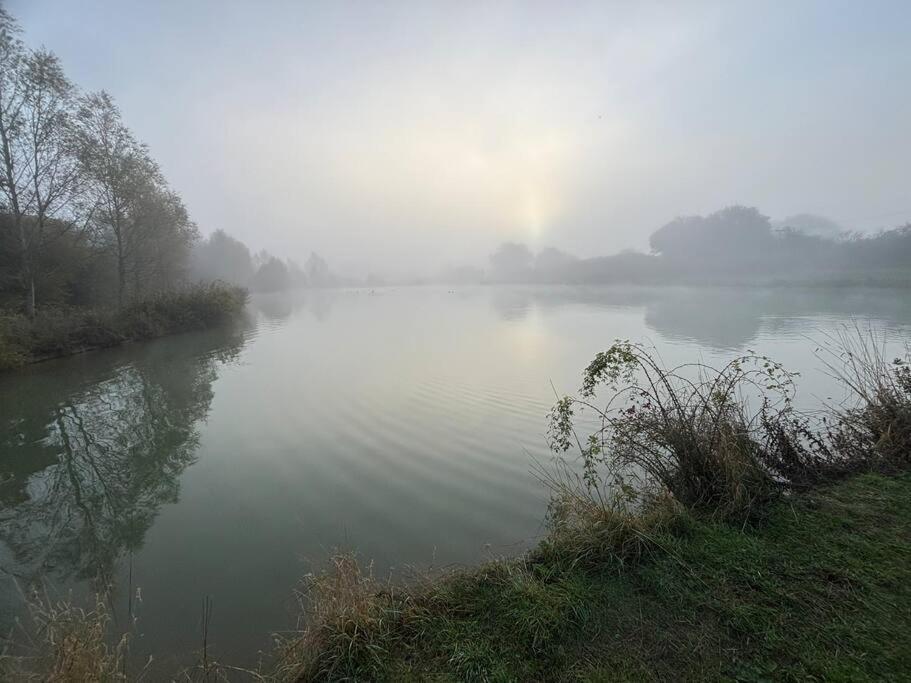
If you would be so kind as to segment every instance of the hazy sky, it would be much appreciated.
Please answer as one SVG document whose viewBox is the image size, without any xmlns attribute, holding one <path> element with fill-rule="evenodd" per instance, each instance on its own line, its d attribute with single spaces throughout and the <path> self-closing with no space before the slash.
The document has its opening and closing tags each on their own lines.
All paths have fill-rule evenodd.
<svg viewBox="0 0 911 683">
<path fill-rule="evenodd" d="M 131 128 L 148 144 L 204 233 L 221 227 L 255 247 L 302 258 L 314 248 L 336 266 L 359 275 L 369 268 L 392 275 L 463 262 L 482 263 L 498 242 L 508 239 L 562 247 L 583 256 L 647 247 L 647 235 L 678 214 L 705 213 L 732 203 L 755 205 L 773 217 L 805 212 L 825 214 L 855 229 L 889 226 L 911 220 L 911 2 L 621 2 L 341 2 L 193 0 L 6 0 L 31 45 L 45 44 L 59 55 L 72 79 L 85 89 L 106 89 L 117 99 Z"/>
</svg>

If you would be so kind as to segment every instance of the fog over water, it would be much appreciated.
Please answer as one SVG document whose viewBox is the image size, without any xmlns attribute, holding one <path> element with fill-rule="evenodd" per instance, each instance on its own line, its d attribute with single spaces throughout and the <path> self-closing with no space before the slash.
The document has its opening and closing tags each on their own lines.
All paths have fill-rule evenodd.
<svg viewBox="0 0 911 683">
<path fill-rule="evenodd" d="M 669 505 L 752 534 L 774 500 L 848 474 L 906 468 L 911 391 L 911 1 L 628 2 L 261 0 L 0 0 L 0 637 L 27 620 L 27 588 L 101 608 L 88 620 L 112 617 L 104 637 L 130 633 L 126 667 L 159 681 L 178 675 L 206 642 L 202 660 L 249 668 L 274 647 L 272 636 L 307 624 L 288 670 L 320 663 L 326 619 L 294 602 L 295 586 L 319 576 L 337 550 L 351 550 L 382 579 L 409 581 L 408 568 L 472 567 L 507 556 L 511 588 L 535 599 L 569 584 L 548 568 L 606 567 L 661 546 L 638 528 L 664 532 Z M 715 650 L 739 664 L 763 647 L 730 619 L 679 614 L 666 625 L 706 623 L 659 640 L 696 657 Z M 346 605 L 372 623 L 375 596 L 346 561 L 339 585 L 322 603 L 340 611 L 338 656 L 359 656 Z M 542 621 L 510 608 L 496 617 L 534 629 L 528 652 L 579 664 L 548 623 L 550 613 L 583 614 L 543 601 Z M 854 592 L 855 576 L 793 569 L 837 598 Z M 444 657 L 466 675 L 478 669 L 470 642 Z M 395 629 L 461 638 L 461 628 L 413 628 L 404 618 Z M 647 633 L 640 602 L 633 636 L 617 631 L 618 648 Z M 580 475 L 570 487 L 547 486 L 541 472 Z M 848 406 L 842 365 L 861 375 Z M 760 628 L 780 646 L 792 632 Z M 66 644 L 38 619 L 34 633 Z M 485 621 L 492 612 L 480 603 L 470 618 Z M 709 621 L 724 634 L 707 646 Z"/>
<path fill-rule="evenodd" d="M 648 250 L 647 236 L 676 215 L 705 214 L 730 204 L 756 206 L 775 219 L 805 213 L 826 215 L 849 230 L 898 226 L 909 218 L 907 159 L 911 156 L 911 92 L 905 85 L 911 64 L 907 41 L 911 12 L 908 2 L 686 3 L 325 3 L 221 1 L 6 0 L 32 45 L 45 44 L 60 56 L 71 77 L 86 89 L 105 88 L 115 97 L 138 137 L 149 144 L 204 234 L 222 228 L 251 246 L 302 260 L 314 249 L 344 273 L 360 276 L 372 271 L 393 277 L 427 274 L 447 265 L 482 264 L 500 241 L 524 241 L 535 250 L 552 244 L 582 257 L 609 254 L 628 248 Z"/>
<path fill-rule="evenodd" d="M 133 608 L 139 620 L 131 652 L 139 663 L 152 653 L 162 671 L 171 671 L 198 647 L 200 601 L 208 595 L 215 603 L 211 634 L 214 652 L 231 664 L 252 665 L 271 632 L 292 626 L 296 614 L 290 592 L 302 574 L 323 566 L 327 553 L 338 547 L 353 549 L 382 576 L 408 577 L 408 568 L 468 564 L 521 551 L 541 537 L 549 492 L 533 473 L 535 462 L 549 463 L 545 418 L 558 392 L 575 392 L 584 366 L 616 336 L 652 343 L 668 365 L 699 360 L 718 365 L 754 347 L 801 373 L 797 405 L 816 409 L 838 389 L 814 355 L 814 341 L 856 318 L 888 335 L 892 351 L 911 333 L 911 300 L 892 290 L 771 289 L 522 287 L 388 289 L 372 295 L 360 289 L 256 296 L 245 321 L 227 329 L 188 334 L 35 365 L 0 377 L 0 410 L 7 425 L 0 442 L 6 479 L 0 490 L 0 624 L 5 630 L 23 607 L 16 585 L 41 576 L 55 595 L 89 593 L 93 576 L 110 581 L 117 623 L 127 620 L 128 598 L 139 586 L 142 598 Z"/>
</svg>

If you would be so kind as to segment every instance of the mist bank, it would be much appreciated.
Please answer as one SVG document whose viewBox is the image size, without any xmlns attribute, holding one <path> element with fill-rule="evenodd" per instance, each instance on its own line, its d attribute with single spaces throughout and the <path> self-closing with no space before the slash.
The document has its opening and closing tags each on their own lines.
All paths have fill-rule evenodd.
<svg viewBox="0 0 911 683">
<path fill-rule="evenodd" d="M 649 237 L 650 253 L 627 250 L 612 255 L 580 257 L 551 246 L 535 252 L 524 243 L 504 242 L 491 254 L 485 267 L 466 265 L 445 268 L 431 275 L 412 277 L 383 276 L 382 263 L 364 277 L 345 277 L 331 271 L 325 259 L 313 252 L 302 266 L 292 259 L 280 259 L 264 251 L 253 253 L 246 245 L 220 230 L 194 245 L 189 270 L 199 280 L 221 280 L 263 293 L 301 288 L 378 287 L 387 285 L 570 284 L 699 285 L 751 284 L 762 285 L 911 286 L 911 223 L 873 234 L 854 233 L 823 217 L 804 213 L 774 222 L 754 207 L 731 206 L 705 216 L 678 217 L 657 230 Z"/>
<path fill-rule="evenodd" d="M 805 214 L 774 223 L 754 207 L 730 206 L 706 216 L 679 217 L 658 229 L 649 237 L 650 253 L 629 250 L 607 256 L 579 257 L 550 246 L 535 253 L 525 244 L 513 242 L 503 243 L 491 254 L 487 268 L 463 267 L 449 269 L 427 280 L 451 284 L 506 283 L 615 284 L 762 284 L 911 285 L 911 223 L 870 235 L 841 230 L 837 225 L 820 217 Z"/>
<path fill-rule="evenodd" d="M 302 264 L 284 254 L 256 251 L 215 226 L 208 226 L 206 238 L 147 146 L 129 129 L 116 102 L 106 91 L 84 92 L 69 79 L 59 59 L 45 48 L 33 49 L 20 40 L 21 29 L 9 12 L 0 12 L 0 308 L 32 317 L 43 308 L 118 308 L 197 282 L 219 281 L 264 293 L 298 288 L 377 287 L 387 284 L 568 283 L 697 284 L 752 283 L 911 284 L 911 223 L 869 237 L 847 232 L 826 218 L 805 214 L 774 222 L 754 208 L 734 205 L 706 216 L 678 217 L 650 235 L 650 253 L 632 251 L 610 254 L 611 246 L 590 248 L 591 253 L 573 255 L 552 246 L 534 253 L 527 245 L 511 242 L 498 247 L 486 264 L 465 264 L 420 277 L 396 277 L 390 262 L 372 262 L 372 272 L 351 278 L 334 271 L 325 257 L 313 252 Z M 353 237 L 345 250 L 332 256 L 345 264 L 352 257 L 363 258 L 366 247 Z M 283 226 L 290 245 L 308 241 L 294 224 Z M 405 254 L 412 245 L 392 228 L 385 234 Z M 428 273 L 436 264 L 413 263 L 414 272 Z M 299 214 L 312 221 L 315 207 L 302 206 Z M 604 242 L 620 226 L 604 226 Z M 318 243 L 318 230 L 308 237 Z"/>
</svg>

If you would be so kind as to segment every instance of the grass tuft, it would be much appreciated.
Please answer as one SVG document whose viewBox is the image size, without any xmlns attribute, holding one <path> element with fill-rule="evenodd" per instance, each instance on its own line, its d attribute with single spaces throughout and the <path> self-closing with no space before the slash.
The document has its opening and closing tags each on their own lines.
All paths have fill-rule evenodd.
<svg viewBox="0 0 911 683">
<path fill-rule="evenodd" d="M 4 652 L 0 659 L 0 676 L 6 681 L 46 681 L 50 683 L 96 683 L 127 680 L 124 658 L 127 650 L 128 636 L 123 634 L 115 643 L 110 643 L 108 630 L 110 615 L 105 602 L 99 596 L 90 609 L 81 608 L 68 601 L 55 601 L 34 591 L 27 601 L 31 623 L 25 628 L 24 652 L 15 654 Z"/>
</svg>

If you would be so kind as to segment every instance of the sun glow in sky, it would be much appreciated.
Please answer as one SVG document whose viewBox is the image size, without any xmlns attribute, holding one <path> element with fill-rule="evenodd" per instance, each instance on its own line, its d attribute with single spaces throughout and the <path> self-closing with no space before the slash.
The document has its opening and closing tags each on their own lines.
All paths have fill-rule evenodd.
<svg viewBox="0 0 911 683">
<path fill-rule="evenodd" d="M 911 2 L 576 2 L 392 3 L 90 0 L 6 0 L 32 44 L 45 44 L 59 54 L 70 76 L 84 88 L 110 90 L 139 137 L 147 142 L 204 233 L 222 227 L 255 247 L 302 258 L 313 248 L 342 268 L 398 274 L 428 272 L 447 264 L 482 263 L 503 239 L 564 248 L 585 256 L 646 247 L 648 234 L 677 215 L 709 212 L 734 202 L 755 205 L 774 217 L 804 212 L 821 213 L 859 230 L 891 225 L 888 216 L 911 208 L 907 193 L 907 159 L 911 156 L 908 30 L 911 26 Z"/>
</svg>

